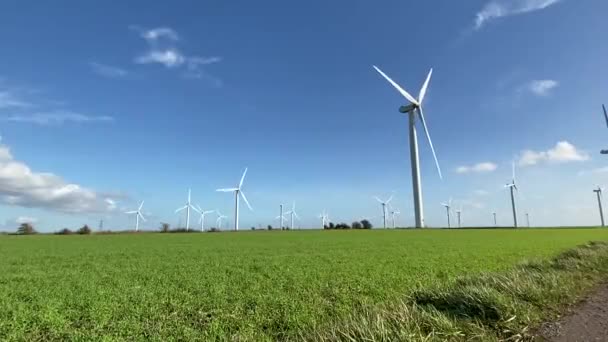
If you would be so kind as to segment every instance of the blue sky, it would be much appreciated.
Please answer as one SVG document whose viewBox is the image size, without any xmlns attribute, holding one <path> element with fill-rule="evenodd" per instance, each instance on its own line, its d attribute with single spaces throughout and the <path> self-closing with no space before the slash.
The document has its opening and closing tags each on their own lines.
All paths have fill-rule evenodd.
<svg viewBox="0 0 608 342">
<path fill-rule="evenodd" d="M 241 210 L 241 227 L 275 224 L 279 203 L 296 201 L 302 227 L 319 226 L 318 214 L 325 208 L 334 222 L 370 217 L 377 227 L 381 211 L 373 196 L 387 197 L 394 192 L 399 225 L 413 225 L 407 118 L 396 111 L 405 101 L 370 66 L 375 64 L 416 95 L 430 67 L 435 68 L 424 110 L 444 175 L 443 182 L 438 178 L 426 140 L 420 140 L 426 223 L 432 226 L 445 225 L 445 214 L 439 203 L 453 196 L 456 207 L 463 206 L 466 225 L 490 225 L 492 211 L 497 210 L 500 224 L 510 224 L 508 193 L 501 188 L 510 179 L 510 161 L 517 160 L 520 216 L 529 211 L 533 225 L 597 224 L 599 220 L 592 187 L 608 183 L 608 165 L 598 151 L 608 147 L 608 132 L 601 116 L 601 103 L 608 102 L 605 33 L 606 2 L 597 0 L 363 1 L 323 1 L 294 2 L 274 1 L 190 1 L 117 3 L 69 1 L 47 2 L 11 1 L 0 4 L 0 39 L 4 45 L 0 67 L 0 203 L 0 224 L 12 231 L 17 221 L 32 220 L 42 232 L 89 224 L 95 227 L 102 218 L 105 228 L 123 229 L 133 225 L 133 218 L 123 214 L 145 199 L 146 229 L 156 229 L 160 222 L 179 223 L 174 210 L 185 203 L 188 187 L 192 188 L 194 202 L 207 209 L 219 209 L 231 219 L 233 196 L 215 192 L 215 188 L 235 186 L 244 168 L 249 167 L 244 189 L 255 211 Z"/>
</svg>

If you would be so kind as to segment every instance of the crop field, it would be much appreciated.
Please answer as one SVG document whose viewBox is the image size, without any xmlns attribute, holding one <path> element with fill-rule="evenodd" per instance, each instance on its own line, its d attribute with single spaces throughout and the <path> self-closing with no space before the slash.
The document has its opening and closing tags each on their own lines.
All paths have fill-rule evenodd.
<svg viewBox="0 0 608 342">
<path fill-rule="evenodd" d="M 516 230 L 411 230 L 252 232 L 209 234 L 131 234 L 76 236 L 0 236 L 0 340 L 57 340 L 74 339 L 163 340 L 222 339 L 265 340 L 290 339 L 358 312 L 361 308 L 394 301 L 415 290 L 440 283 L 449 283 L 459 276 L 490 271 L 504 271 L 527 259 L 549 258 L 562 251 L 592 240 L 608 240 L 608 232 L 597 229 Z"/>
</svg>

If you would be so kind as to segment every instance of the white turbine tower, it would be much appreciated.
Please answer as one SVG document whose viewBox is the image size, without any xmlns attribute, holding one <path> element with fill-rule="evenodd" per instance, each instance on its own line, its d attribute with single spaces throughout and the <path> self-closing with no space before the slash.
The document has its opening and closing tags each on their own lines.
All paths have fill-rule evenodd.
<svg viewBox="0 0 608 342">
<path fill-rule="evenodd" d="M 325 228 L 326 225 L 329 220 L 328 213 L 327 215 L 326 210 L 323 210 L 323 211 L 319 216 L 318 218 L 322 220 L 322 228 Z"/>
<path fill-rule="evenodd" d="M 446 208 L 447 217 L 447 220 L 448 228 L 451 228 L 450 217 L 450 212 L 452 204 L 452 199 L 451 197 L 447 203 L 442 203 L 440 204 Z"/>
<path fill-rule="evenodd" d="M 248 169 L 247 167 L 243 173 L 240 181 L 237 187 L 233 188 L 218 189 L 215 191 L 222 192 L 235 192 L 235 217 L 234 228 L 237 232 L 239 228 L 239 194 L 240 194 L 248 207 L 252 212 L 253 210 L 248 201 L 245 195 L 242 190 L 243 182 Z"/>
<path fill-rule="evenodd" d="M 395 221 L 395 216 L 400 214 L 400 211 L 397 209 L 391 207 L 390 211 L 392 222 L 392 228 L 394 229 L 396 228 Z"/>
<path fill-rule="evenodd" d="M 283 230 L 284 228 L 284 222 L 286 219 L 283 213 L 283 204 L 280 204 L 280 215 L 276 217 L 275 216 L 275 220 L 279 220 L 280 224 L 280 229 Z"/>
<path fill-rule="evenodd" d="M 496 211 L 493 211 L 492 214 L 493 214 L 494 226 L 495 227 L 497 227 L 497 215 Z"/>
<path fill-rule="evenodd" d="M 295 209 L 296 205 L 295 200 L 292 205 L 292 209 L 284 214 L 291 216 L 290 217 L 290 229 L 293 230 L 294 228 L 294 217 L 299 220 L 300 219 Z"/>
<path fill-rule="evenodd" d="M 194 210 L 197 211 L 200 215 L 199 223 L 201 224 L 201 232 L 204 232 L 204 230 L 205 216 L 207 215 L 215 212 L 215 210 L 212 210 L 204 211 L 199 204 L 197 207 L 193 207 Z"/>
<path fill-rule="evenodd" d="M 422 228 L 425 226 L 422 196 L 418 144 L 416 128 L 416 117 L 419 117 L 423 127 L 432 152 L 440 179 L 442 179 L 441 171 L 428 129 L 425 120 L 422 107 L 422 103 L 426 94 L 433 70 L 431 69 L 419 93 L 418 99 L 416 99 L 395 82 L 376 66 L 373 66 L 378 73 L 382 76 L 404 97 L 411 103 L 409 105 L 400 107 L 399 112 L 409 114 L 409 133 L 411 170 L 413 187 L 414 206 L 415 212 L 415 224 L 416 228 Z"/>
<path fill-rule="evenodd" d="M 603 191 L 604 189 L 599 186 L 598 185 L 597 189 L 593 190 L 597 195 L 598 204 L 599 208 L 600 217 L 601 221 L 601 226 L 604 227 L 605 227 L 605 223 L 604 218 L 602 201 L 603 197 Z"/>
<path fill-rule="evenodd" d="M 456 211 L 457 217 L 458 228 L 461 228 L 461 215 L 463 211 L 463 209 L 462 204 L 459 209 Z"/>
<path fill-rule="evenodd" d="M 384 201 L 379 198 L 380 197 L 375 196 L 374 198 L 381 204 L 383 217 L 383 228 L 386 229 L 386 221 L 387 209 L 387 205 L 392 201 L 393 197 L 393 195 L 391 195 L 388 200 Z"/>
<path fill-rule="evenodd" d="M 144 202 L 143 200 L 140 204 L 140 205 L 137 210 L 133 211 L 129 211 L 125 213 L 128 214 L 136 214 L 136 220 L 135 231 L 138 232 L 139 228 L 139 219 L 141 218 L 144 222 L 146 221 L 144 217 L 141 212 Z"/>
<path fill-rule="evenodd" d="M 187 201 L 185 206 L 180 208 L 176 209 L 175 213 L 177 213 L 181 211 L 186 210 L 186 230 L 189 231 L 190 217 L 190 209 L 197 211 L 197 209 L 191 205 L 191 191 L 189 188 L 188 192 L 188 196 Z"/>
<path fill-rule="evenodd" d="M 218 210 L 215 210 L 215 211 L 217 215 L 216 223 L 218 230 L 221 230 L 222 226 L 222 222 L 227 216 L 220 214 L 222 213 Z"/>
<path fill-rule="evenodd" d="M 608 125 L 608 113 L 606 109 L 605 105 L 602 105 L 602 107 L 607 127 Z M 600 151 L 601 154 L 608 154 L 608 150 L 606 149 Z"/>
<path fill-rule="evenodd" d="M 517 187 L 515 179 L 515 162 L 513 162 L 512 167 L 512 182 L 505 185 L 505 188 L 509 188 L 512 207 L 513 216 L 514 228 L 518 227 L 517 217 L 517 213 L 515 201 L 514 191 L 516 191 Z"/>
</svg>

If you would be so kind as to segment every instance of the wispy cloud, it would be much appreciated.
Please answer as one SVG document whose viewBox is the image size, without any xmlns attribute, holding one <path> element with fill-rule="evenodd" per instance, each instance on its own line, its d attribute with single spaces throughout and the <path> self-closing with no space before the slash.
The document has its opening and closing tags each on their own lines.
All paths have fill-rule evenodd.
<svg viewBox="0 0 608 342">
<path fill-rule="evenodd" d="M 83 114 L 63 111 L 59 111 L 55 112 L 11 115 L 0 119 L 3 121 L 23 123 L 28 123 L 40 125 L 61 125 L 65 123 L 83 123 L 106 122 L 113 122 L 115 118 L 108 116 L 88 116 Z"/>
<path fill-rule="evenodd" d="M 546 79 L 544 80 L 534 80 L 528 83 L 521 87 L 520 86 L 520 91 L 526 91 L 531 93 L 537 96 L 547 96 L 551 94 L 553 90 L 559 86 L 559 82 L 555 80 Z"/>
<path fill-rule="evenodd" d="M 546 162 L 555 163 L 580 162 L 589 160 L 590 158 L 589 154 L 583 151 L 578 150 L 574 145 L 566 141 L 560 141 L 552 148 L 546 151 L 525 150 L 521 153 L 518 164 L 521 166 L 531 166 Z"/>
<path fill-rule="evenodd" d="M 521 14 L 542 10 L 560 2 L 562 0 L 493 0 L 486 4 L 476 15 L 475 21 L 474 25 L 475 29 L 480 29 L 490 21 L 503 17 L 511 16 Z"/>
<path fill-rule="evenodd" d="M 69 213 L 108 212 L 116 207 L 108 205 L 114 201 L 99 193 L 76 184 L 67 182 L 57 175 L 46 172 L 36 172 L 23 162 L 15 160 L 7 146 L 0 143 L 0 203 L 29 208 L 41 208 L 60 212 Z M 24 222 L 32 218 L 23 218 Z"/>
<path fill-rule="evenodd" d="M 104 64 L 95 62 L 92 62 L 88 64 L 94 72 L 102 76 L 110 78 L 120 78 L 124 77 L 128 75 L 128 71 L 124 69 L 117 67 Z"/>
<path fill-rule="evenodd" d="M 7 90 L 2 90 L 4 91 L 0 91 L 0 109 L 13 108 L 23 108 L 32 107 L 32 104 L 22 99 L 16 94 L 12 92 Z"/>
<path fill-rule="evenodd" d="M 16 224 L 31 223 L 29 224 L 35 223 L 39 220 L 38 219 L 33 217 L 25 216 L 19 216 L 14 220 Z"/>
<path fill-rule="evenodd" d="M 494 163 L 490 162 L 483 162 L 481 163 L 480 163 L 468 166 L 461 166 L 457 168 L 456 167 L 456 172 L 460 174 L 475 173 L 492 172 L 496 170 L 498 166 Z"/>
<path fill-rule="evenodd" d="M 603 174 L 608 173 L 608 167 L 599 167 L 601 168 L 596 168 L 588 170 L 582 170 L 578 172 L 578 175 L 581 176 L 589 174 Z"/>
<path fill-rule="evenodd" d="M 206 57 L 186 54 L 180 51 L 176 45 L 180 39 L 178 33 L 173 29 L 166 27 L 162 27 L 151 29 L 143 29 L 135 26 L 131 28 L 138 31 L 140 35 L 148 44 L 149 50 L 135 58 L 134 62 L 138 64 L 160 64 L 170 69 L 177 69 L 181 68 L 184 70 L 183 75 L 189 78 L 204 78 L 205 74 L 202 68 L 207 65 L 221 62 L 223 58 L 216 56 Z"/>
</svg>

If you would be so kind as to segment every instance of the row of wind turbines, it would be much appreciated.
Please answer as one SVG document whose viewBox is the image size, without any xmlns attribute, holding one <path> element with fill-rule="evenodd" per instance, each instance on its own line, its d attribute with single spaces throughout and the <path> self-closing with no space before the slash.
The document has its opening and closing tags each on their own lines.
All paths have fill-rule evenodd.
<svg viewBox="0 0 608 342">
<path fill-rule="evenodd" d="M 405 98 L 410 103 L 400 107 L 398 112 L 409 115 L 409 137 L 411 170 L 415 224 L 416 228 L 425 228 L 423 201 L 416 122 L 420 120 L 434 159 L 439 178 L 443 179 L 440 166 L 425 119 L 423 108 L 423 104 L 433 72 L 431 68 L 416 98 L 409 93 L 386 74 L 378 67 L 374 65 L 373 68 Z M 239 182 L 236 187 L 217 189 L 218 192 L 234 193 L 235 197 L 234 226 L 235 231 L 239 229 L 239 202 L 241 197 L 249 209 L 253 210 L 242 190 L 243 182 L 247 172 L 246 167 Z M 219 227 L 226 217 L 217 210 L 204 211 L 200 206 L 194 207 L 191 203 L 191 194 L 189 190 L 186 204 L 176 210 L 176 213 L 185 210 L 187 218 L 186 226 L 189 230 L 190 216 L 190 209 L 194 210 L 201 215 L 199 222 L 203 231 L 205 216 L 214 212 L 218 215 L 217 222 Z M 513 218 L 513 227 L 518 228 L 517 211 L 515 193 L 518 189 L 515 178 L 515 164 L 513 164 L 512 180 L 504 186 L 509 189 Z M 288 219 L 284 216 L 289 214 L 292 228 L 294 224 L 294 217 L 298 218 L 294 203 L 290 211 L 283 213 L 283 205 L 280 206 L 280 214 L 276 218 L 283 228 L 283 221 Z M 393 196 L 385 201 L 375 197 L 382 207 L 384 228 L 386 228 L 387 208 Z M 126 213 L 136 215 L 136 230 L 139 230 L 139 219 L 146 220 L 141 212 L 143 205 L 143 200 L 138 209 Z M 604 221 L 601 203 L 602 189 L 598 187 L 597 194 L 600 205 L 600 213 L 603 226 Z M 323 227 L 330 220 L 325 210 L 319 217 L 322 221 Z M 448 226 L 450 226 L 450 214 L 451 202 L 441 204 L 446 208 L 448 216 Z M 394 224 L 394 216 L 400 212 L 390 209 Z M 604 106 L 604 114 L 608 126 L 608 114 Z M 460 227 L 461 208 L 457 213 Z M 496 226 L 496 213 L 493 212 L 494 222 Z M 529 214 L 525 214 L 529 223 Z M 602 154 L 608 154 L 606 149 Z"/>
</svg>

